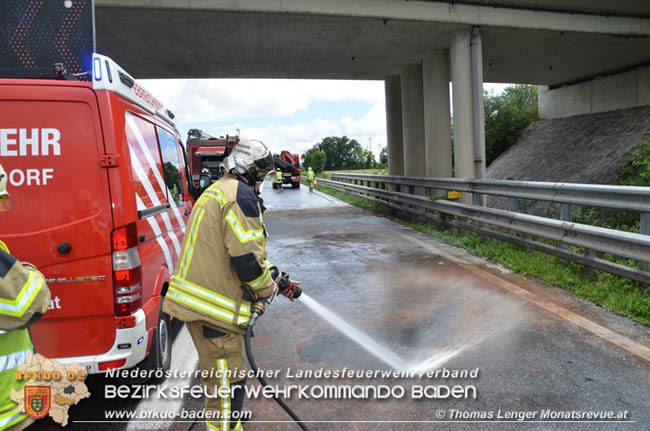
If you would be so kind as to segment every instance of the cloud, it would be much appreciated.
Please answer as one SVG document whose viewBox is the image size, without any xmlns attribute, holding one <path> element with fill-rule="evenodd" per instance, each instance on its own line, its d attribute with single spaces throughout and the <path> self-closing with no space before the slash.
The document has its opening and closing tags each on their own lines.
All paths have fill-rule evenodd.
<svg viewBox="0 0 650 431">
<path fill-rule="evenodd" d="M 179 123 L 195 123 L 206 122 L 221 123 L 225 121 L 240 121 L 246 119 L 266 117 L 274 118 L 290 116 L 301 110 L 307 110 L 312 102 L 351 102 L 384 103 L 383 81 L 300 80 L 240 79 L 195 79 L 193 80 L 142 80 L 143 85 L 160 99 L 166 107 L 174 112 Z"/>
<path fill-rule="evenodd" d="M 257 138 L 262 140 L 273 152 L 277 153 L 284 149 L 294 153 L 303 153 L 327 136 L 347 136 L 358 141 L 364 148 L 368 148 L 370 144 L 369 138 L 371 139 L 373 152 L 377 155 L 386 142 L 385 108 L 383 103 L 375 103 L 367 113 L 360 118 L 343 117 L 337 121 L 317 118 L 311 121 L 285 126 L 276 126 L 272 123 L 265 127 L 248 127 L 244 124 L 239 125 L 242 137 Z"/>
</svg>

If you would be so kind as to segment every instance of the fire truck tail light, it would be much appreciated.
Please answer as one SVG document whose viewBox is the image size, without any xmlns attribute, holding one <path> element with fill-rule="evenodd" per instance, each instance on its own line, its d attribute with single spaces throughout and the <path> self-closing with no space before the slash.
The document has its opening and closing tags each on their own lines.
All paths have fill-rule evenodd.
<svg viewBox="0 0 650 431">
<path fill-rule="evenodd" d="M 129 287 L 137 285 L 141 283 L 142 275 L 141 270 L 141 266 L 139 265 L 133 268 L 121 270 L 115 270 L 115 268 L 113 272 L 114 282 L 114 286 L 119 289 L 120 288 Z M 127 293 L 136 289 L 131 289 L 131 290 L 119 292 L 117 293 Z"/>
<path fill-rule="evenodd" d="M 116 293 L 119 295 L 128 294 L 136 291 L 141 289 L 141 284 L 137 284 L 133 285 L 124 287 L 120 287 L 116 288 Z"/>
<path fill-rule="evenodd" d="M 138 301 L 133 302 L 129 303 L 119 303 L 115 305 L 115 310 L 117 316 L 127 316 L 136 312 L 142 306 L 141 296 Z"/>
<path fill-rule="evenodd" d="M 121 304 L 130 303 L 135 301 L 139 299 L 141 300 L 141 292 L 137 292 L 137 293 L 132 295 L 126 296 L 118 296 L 116 300 L 117 304 Z"/>
<path fill-rule="evenodd" d="M 126 358 L 123 359 L 115 360 L 111 361 L 103 362 L 98 363 L 98 369 L 101 371 L 107 370 L 109 369 L 118 368 L 122 366 L 126 363 Z"/>
<path fill-rule="evenodd" d="M 138 241 L 137 229 L 135 223 L 130 224 L 116 229 L 112 232 L 112 239 L 113 251 L 112 255 L 115 313 L 118 317 L 130 315 L 142 306 L 141 281 L 142 283 L 142 269 L 137 247 Z"/>
<path fill-rule="evenodd" d="M 131 328 L 136 326 L 136 316 L 134 315 L 128 315 L 130 316 L 121 317 L 117 319 L 116 326 L 118 329 L 122 329 Z"/>
<path fill-rule="evenodd" d="M 134 222 L 116 229 L 112 231 L 112 248 L 113 252 L 127 250 L 138 246 L 138 239 L 136 223 Z"/>
<path fill-rule="evenodd" d="M 132 249 L 120 251 L 113 252 L 113 266 L 114 270 L 127 270 L 132 269 L 141 265 L 137 248 L 132 248 Z"/>
</svg>

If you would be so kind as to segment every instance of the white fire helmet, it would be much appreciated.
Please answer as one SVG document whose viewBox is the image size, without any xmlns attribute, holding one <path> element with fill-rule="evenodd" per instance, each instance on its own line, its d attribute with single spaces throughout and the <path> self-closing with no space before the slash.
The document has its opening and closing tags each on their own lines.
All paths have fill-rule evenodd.
<svg viewBox="0 0 650 431">
<path fill-rule="evenodd" d="M 253 180 L 257 183 L 261 183 L 268 172 L 273 169 L 274 164 L 272 154 L 261 141 L 245 139 L 236 144 L 229 156 L 225 158 L 223 165 L 226 172 L 238 174 Z"/>
<path fill-rule="evenodd" d="M 11 206 L 11 201 L 9 193 L 7 191 L 7 187 L 8 177 L 2 165 L 0 165 L 0 212 L 6 211 L 10 210 Z"/>
</svg>

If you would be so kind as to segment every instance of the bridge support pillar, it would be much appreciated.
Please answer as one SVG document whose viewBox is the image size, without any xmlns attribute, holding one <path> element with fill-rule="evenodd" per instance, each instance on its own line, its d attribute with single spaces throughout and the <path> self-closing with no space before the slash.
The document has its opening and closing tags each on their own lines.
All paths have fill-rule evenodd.
<svg viewBox="0 0 650 431">
<path fill-rule="evenodd" d="M 449 51 L 443 50 L 436 50 L 425 53 L 423 60 L 424 121 L 425 133 L 425 143 L 426 177 L 443 177 L 448 178 L 452 176 L 451 132 L 449 95 Z M 438 195 L 444 192 L 440 191 Z"/>
<path fill-rule="evenodd" d="M 454 133 L 454 156 L 455 178 L 483 178 L 485 171 L 485 146 L 484 127 L 482 65 L 482 52 L 480 36 L 477 26 L 471 30 L 462 30 L 453 33 L 451 38 L 450 55 L 450 67 L 453 91 Z M 464 194 L 460 200 L 467 203 L 473 202 L 471 196 Z"/>
<path fill-rule="evenodd" d="M 401 77 L 402 119 L 404 150 L 404 174 L 408 176 L 426 176 L 426 170 L 424 136 L 424 113 L 423 90 L 422 64 L 408 65 L 402 72 Z"/>
<path fill-rule="evenodd" d="M 404 153 L 403 138 L 402 115 L 401 88 L 400 75 L 386 77 L 384 81 L 385 85 L 386 119 L 387 133 L 388 175 L 404 175 Z"/>
</svg>

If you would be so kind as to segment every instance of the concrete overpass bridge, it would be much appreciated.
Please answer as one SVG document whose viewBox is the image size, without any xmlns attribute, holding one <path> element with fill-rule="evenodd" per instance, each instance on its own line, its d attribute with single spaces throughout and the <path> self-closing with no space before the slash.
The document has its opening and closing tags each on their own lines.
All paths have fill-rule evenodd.
<svg viewBox="0 0 650 431">
<path fill-rule="evenodd" d="M 607 1 L 565 0 L 470 0 L 458 1 L 342 0 L 96 0 L 97 51 L 107 53 L 138 78 L 286 78 L 381 79 L 385 81 L 388 137 L 389 175 L 451 177 L 452 166 L 449 94 L 449 81 L 453 88 L 455 175 L 462 178 L 482 178 L 485 170 L 482 82 L 532 83 L 540 86 L 540 113 L 545 119 L 650 104 L 650 5 L 644 0 Z"/>
</svg>

